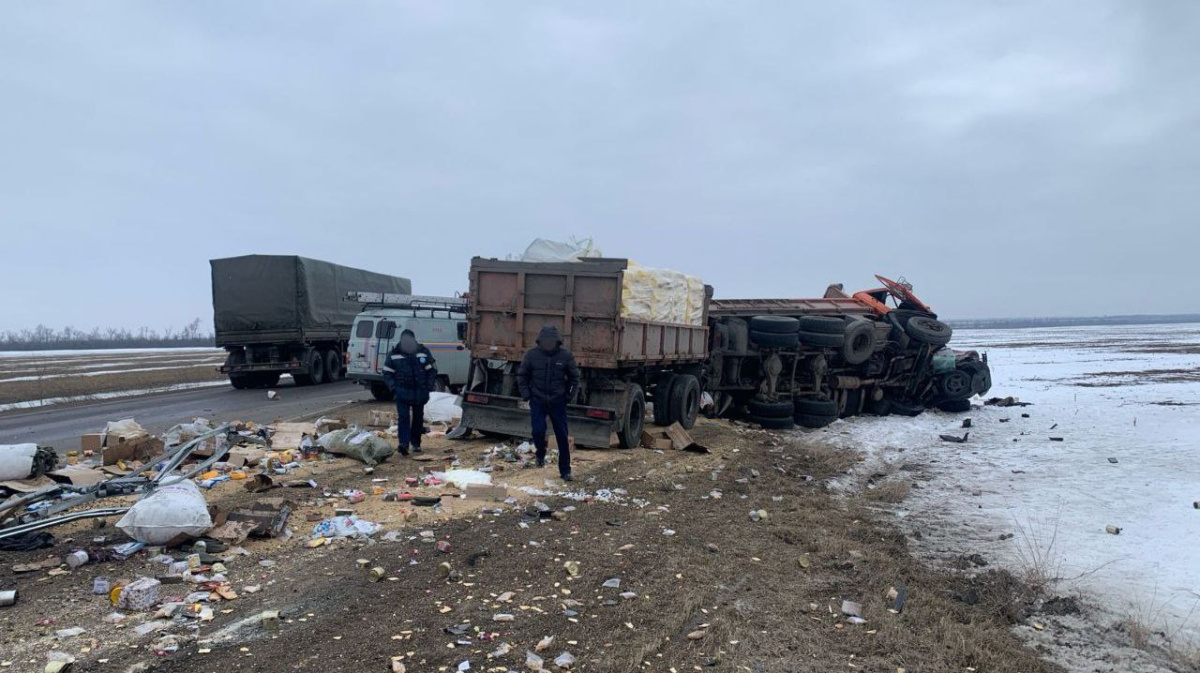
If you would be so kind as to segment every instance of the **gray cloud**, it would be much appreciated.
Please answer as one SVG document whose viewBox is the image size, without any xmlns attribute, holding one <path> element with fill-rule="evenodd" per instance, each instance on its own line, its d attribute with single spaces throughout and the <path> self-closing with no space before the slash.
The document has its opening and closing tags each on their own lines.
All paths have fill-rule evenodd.
<svg viewBox="0 0 1200 673">
<path fill-rule="evenodd" d="M 517 252 L 532 238 L 593 235 L 606 253 L 701 274 L 723 296 L 812 295 L 833 280 L 868 287 L 874 273 L 907 277 L 942 314 L 961 317 L 1200 311 L 1189 264 L 1200 241 L 1200 77 L 1197 70 L 1200 6 L 1182 0 L 1150 3 L 741 3 L 23 3 L 8 7 L 0 29 L 0 221 L 7 243 L 0 328 L 48 325 L 177 325 L 210 313 L 207 259 L 252 252 L 297 253 L 412 277 L 420 293 L 464 290 L 469 257 Z"/>
</svg>

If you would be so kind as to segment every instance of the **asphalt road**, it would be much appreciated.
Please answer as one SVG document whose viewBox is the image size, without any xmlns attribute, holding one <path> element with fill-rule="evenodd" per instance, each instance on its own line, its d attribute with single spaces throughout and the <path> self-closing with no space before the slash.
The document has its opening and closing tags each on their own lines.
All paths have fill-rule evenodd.
<svg viewBox="0 0 1200 673">
<path fill-rule="evenodd" d="M 54 447 L 61 452 L 79 449 L 82 434 L 102 431 L 108 421 L 132 418 L 152 433 L 159 433 L 181 422 L 188 422 L 199 416 L 214 421 L 242 420 L 259 423 L 295 419 L 319 413 L 352 401 L 371 400 L 368 389 L 346 381 L 340 383 L 298 388 L 288 384 L 278 386 L 279 399 L 268 401 L 266 390 L 236 390 L 231 387 L 216 387 L 102 401 L 84 404 L 0 414 L 0 444 L 31 443 Z"/>
</svg>

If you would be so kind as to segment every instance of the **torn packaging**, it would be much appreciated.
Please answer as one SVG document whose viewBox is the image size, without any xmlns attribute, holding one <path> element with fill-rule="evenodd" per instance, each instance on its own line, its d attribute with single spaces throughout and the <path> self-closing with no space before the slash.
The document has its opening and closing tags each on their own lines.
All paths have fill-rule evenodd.
<svg viewBox="0 0 1200 673">
<path fill-rule="evenodd" d="M 283 533 L 292 512 L 293 506 L 291 502 L 284 498 L 261 498 L 248 508 L 240 508 L 230 512 L 227 518 L 227 522 L 239 522 L 254 523 L 254 528 L 249 534 L 258 537 L 277 537 Z"/>
<path fill-rule="evenodd" d="M 114 465 L 120 461 L 127 461 L 131 460 L 146 461 L 163 455 L 165 448 L 164 442 L 156 437 L 148 436 L 141 436 L 114 443 L 110 441 L 108 446 L 101 451 L 101 463 L 105 466 Z"/>
</svg>

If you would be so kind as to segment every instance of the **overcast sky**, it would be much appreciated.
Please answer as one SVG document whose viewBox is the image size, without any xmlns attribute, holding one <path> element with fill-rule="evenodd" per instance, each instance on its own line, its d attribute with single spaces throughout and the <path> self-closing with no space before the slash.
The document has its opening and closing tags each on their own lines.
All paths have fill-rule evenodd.
<svg viewBox="0 0 1200 673">
<path fill-rule="evenodd" d="M 872 275 L 905 276 L 943 317 L 979 317 L 1200 312 L 1200 4 L 1192 0 L 1129 2 L 567 2 L 39 2 L 7 2 L 0 25 L 0 217 L 5 253 L 0 270 L 0 327 L 179 326 L 198 316 L 211 325 L 209 259 L 251 253 L 293 253 L 410 277 L 419 294 L 465 291 L 469 258 L 520 252 L 535 237 L 593 236 L 606 254 L 701 275 L 723 297 L 819 295 L 831 280 L 855 289 L 875 285 Z"/>
</svg>

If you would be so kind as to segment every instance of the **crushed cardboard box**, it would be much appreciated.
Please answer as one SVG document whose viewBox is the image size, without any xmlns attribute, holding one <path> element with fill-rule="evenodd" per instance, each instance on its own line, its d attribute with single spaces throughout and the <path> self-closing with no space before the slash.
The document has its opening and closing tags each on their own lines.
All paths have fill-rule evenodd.
<svg viewBox="0 0 1200 673">
<path fill-rule="evenodd" d="M 691 435 L 677 422 L 666 428 L 654 432 L 644 431 L 642 435 L 642 447 L 660 450 L 681 450 L 699 453 L 708 453 L 709 449 L 695 442 Z"/>
</svg>

